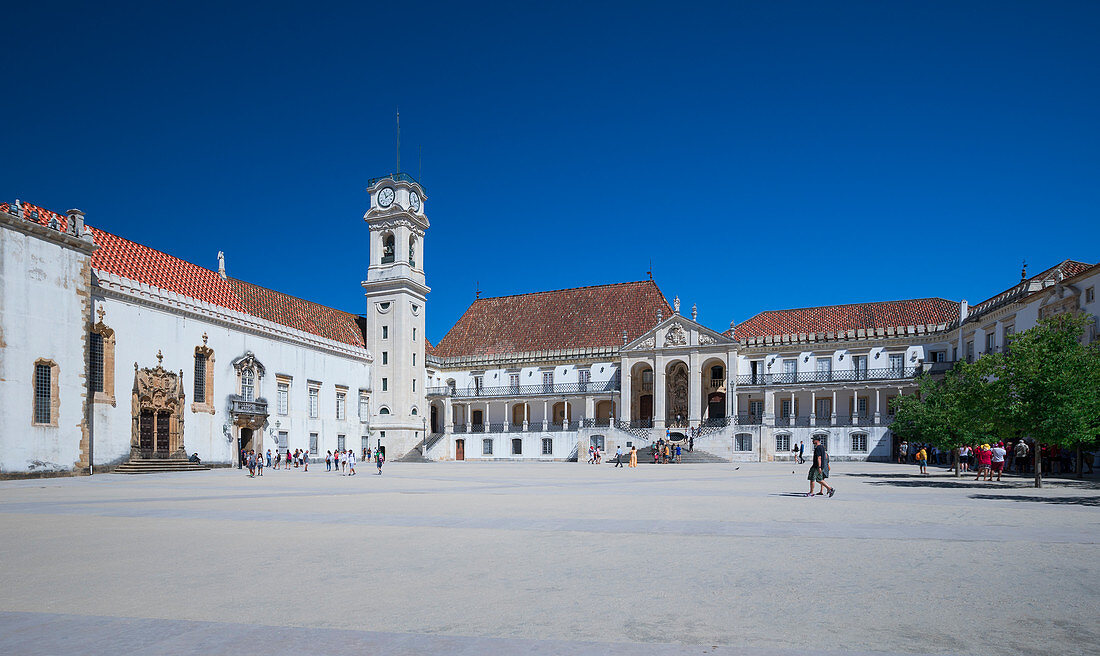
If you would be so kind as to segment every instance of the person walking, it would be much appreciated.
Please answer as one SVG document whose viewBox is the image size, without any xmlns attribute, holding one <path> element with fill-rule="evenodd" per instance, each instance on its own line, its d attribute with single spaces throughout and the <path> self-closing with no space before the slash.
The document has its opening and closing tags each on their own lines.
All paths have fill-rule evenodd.
<svg viewBox="0 0 1100 656">
<path fill-rule="evenodd" d="M 272 454 L 271 449 L 268 449 L 266 455 L 267 462 L 266 463 L 267 467 L 271 467 L 272 465 Z"/>
<path fill-rule="evenodd" d="M 799 464 L 805 464 L 804 453 L 804 442 L 800 440 L 798 450 L 798 456 Z"/>
<path fill-rule="evenodd" d="M 261 477 L 263 476 L 264 460 L 262 452 L 261 454 L 257 454 L 257 475 Z"/>
<path fill-rule="evenodd" d="M 254 477 L 255 473 L 255 456 L 253 451 L 249 450 L 246 454 L 247 467 L 249 472 L 249 477 Z"/>
<path fill-rule="evenodd" d="M 342 474 L 346 474 L 348 467 L 348 461 L 351 455 L 350 449 L 345 452 L 341 454 L 343 457 L 341 465 L 343 469 L 342 470 Z"/>
<path fill-rule="evenodd" d="M 348 449 L 346 459 L 348 471 L 348 475 L 351 476 L 355 475 L 355 457 L 354 452 L 350 449 Z"/>
<path fill-rule="evenodd" d="M 678 443 L 675 448 L 675 455 L 677 464 L 682 462 L 682 451 L 681 447 Z"/>
<path fill-rule="evenodd" d="M 282 452 L 277 449 L 276 451 L 274 468 L 279 470 L 280 466 L 282 457 Z"/>
<path fill-rule="evenodd" d="M 631 447 L 630 454 L 629 467 L 636 468 L 638 464 L 637 451 L 636 446 L 632 445 Z"/>
<path fill-rule="evenodd" d="M 696 431 L 698 429 L 692 429 L 691 435 L 689 437 L 689 444 L 688 449 L 689 453 L 693 451 L 694 442 Z"/>
<path fill-rule="evenodd" d="M 914 456 L 919 467 L 919 473 L 923 475 L 927 475 L 926 463 L 927 465 L 927 452 L 924 447 L 921 447 Z"/>
<path fill-rule="evenodd" d="M 332 469 L 333 456 L 332 451 L 326 451 L 326 471 L 331 471 Z"/>
<path fill-rule="evenodd" d="M 977 475 L 975 481 L 980 480 L 985 473 L 987 481 L 992 481 L 992 476 L 991 471 L 992 453 L 989 444 L 983 444 L 978 448 L 977 457 Z"/>
<path fill-rule="evenodd" d="M 1030 449 L 1026 442 L 1021 438 L 1016 444 L 1014 448 L 1015 466 L 1017 474 L 1026 474 L 1028 470 L 1028 458 Z"/>
<path fill-rule="evenodd" d="M 835 494 L 835 489 L 824 482 L 827 476 L 828 456 L 824 448 L 820 443 L 820 437 L 812 437 L 813 451 L 811 465 L 807 476 L 809 483 L 809 491 L 806 496 L 809 497 L 814 496 L 814 483 L 817 482 L 820 486 L 820 490 L 817 494 L 822 495 L 827 488 L 828 496 L 831 497 Z"/>
<path fill-rule="evenodd" d="M 308 471 L 309 455 L 307 451 L 302 451 L 302 455 L 303 471 Z"/>
<path fill-rule="evenodd" d="M 618 468 L 623 467 L 621 460 L 622 456 L 622 447 L 617 445 L 615 459 L 615 463 L 614 467 Z"/>
<path fill-rule="evenodd" d="M 384 458 L 383 453 L 379 448 L 375 453 L 375 458 L 377 466 L 377 474 L 382 476 L 382 471 L 384 462 Z"/>
</svg>

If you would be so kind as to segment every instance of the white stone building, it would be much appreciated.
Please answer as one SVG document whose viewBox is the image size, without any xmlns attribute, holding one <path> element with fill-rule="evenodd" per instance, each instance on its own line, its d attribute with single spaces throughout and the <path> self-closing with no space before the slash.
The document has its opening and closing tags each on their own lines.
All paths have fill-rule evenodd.
<svg viewBox="0 0 1100 656">
<path fill-rule="evenodd" d="M 229 277 L 220 254 L 218 270 L 207 269 L 85 224 L 79 210 L 62 215 L 25 203 L 0 204 L 0 476 L 100 470 L 143 458 L 179 459 L 195 453 L 206 463 L 236 464 L 241 449 L 303 449 L 320 458 L 330 450 L 384 446 L 388 457 L 412 456 L 440 460 L 572 460 L 594 443 L 607 451 L 695 431 L 695 449 L 725 460 L 790 459 L 792 447 L 821 435 L 834 459 L 889 459 L 894 451 L 889 400 L 915 389 L 915 375 L 1005 347 L 1012 335 L 1057 312 L 1081 311 L 1095 317 L 1089 339 L 1096 339 L 1098 266 L 1067 260 L 976 305 L 936 298 L 766 311 L 720 331 L 701 324 L 694 306 L 688 318 L 651 280 L 477 299 L 434 348 L 425 337 L 428 289 L 423 253 L 428 229 L 424 189 L 408 175 L 396 174 L 369 181 L 370 205 L 363 218 L 371 238 L 363 314 L 346 313 Z"/>
</svg>

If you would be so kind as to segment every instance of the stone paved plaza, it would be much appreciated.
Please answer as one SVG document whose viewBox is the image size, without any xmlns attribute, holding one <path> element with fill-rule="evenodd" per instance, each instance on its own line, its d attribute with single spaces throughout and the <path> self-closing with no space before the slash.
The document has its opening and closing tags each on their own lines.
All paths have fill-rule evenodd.
<svg viewBox="0 0 1100 656">
<path fill-rule="evenodd" d="M 999 485 L 935 475 L 919 478 L 911 466 L 837 462 L 832 470 L 837 497 L 805 499 L 805 467 L 779 464 L 643 465 L 635 470 L 577 464 L 389 463 L 381 478 L 364 466 L 357 477 L 341 477 L 312 465 L 310 472 L 265 470 L 263 479 L 249 479 L 236 469 L 184 474 L 0 481 L 0 654 L 701 654 L 922 653 L 947 654 L 1079 654 L 1100 652 L 1100 491 L 1094 482 L 1055 482 L 1037 491 L 1018 479 Z"/>
</svg>

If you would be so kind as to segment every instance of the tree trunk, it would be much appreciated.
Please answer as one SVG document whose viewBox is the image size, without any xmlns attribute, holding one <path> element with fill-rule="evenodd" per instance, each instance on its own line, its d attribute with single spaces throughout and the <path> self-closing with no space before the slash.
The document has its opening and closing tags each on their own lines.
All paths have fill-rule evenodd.
<svg viewBox="0 0 1100 656">
<path fill-rule="evenodd" d="M 954 468 L 954 474 L 956 478 L 960 477 L 960 468 L 959 451 L 958 447 L 952 448 Z"/>
<path fill-rule="evenodd" d="M 1080 479 L 1083 477 L 1082 448 L 1080 443 L 1076 444 L 1075 473 L 1075 478 Z"/>
<path fill-rule="evenodd" d="M 1041 467 L 1041 460 L 1040 456 L 1041 450 L 1041 444 L 1036 440 L 1034 444 L 1034 451 L 1033 456 L 1035 477 L 1034 488 L 1042 488 Z"/>
</svg>

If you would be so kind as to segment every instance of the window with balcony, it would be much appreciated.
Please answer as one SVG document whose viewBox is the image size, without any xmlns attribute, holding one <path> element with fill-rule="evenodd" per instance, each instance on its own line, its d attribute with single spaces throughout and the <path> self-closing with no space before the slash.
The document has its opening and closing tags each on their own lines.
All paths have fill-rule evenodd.
<svg viewBox="0 0 1100 656">
<path fill-rule="evenodd" d="M 832 364 L 832 356 L 820 356 L 816 358 L 816 370 L 818 374 L 818 380 L 822 382 L 826 382 L 831 380 Z"/>
<path fill-rule="evenodd" d="M 586 369 L 582 369 L 578 371 L 579 377 L 579 387 L 580 391 L 586 390 L 590 379 L 590 370 Z"/>
<path fill-rule="evenodd" d="M 553 371 L 546 371 L 542 373 L 542 385 L 544 393 L 549 393 L 553 391 L 554 379 L 554 375 Z"/>
<path fill-rule="evenodd" d="M 895 377 L 901 377 L 904 373 L 904 354 L 891 354 L 889 357 L 889 363 L 891 375 Z"/>
<path fill-rule="evenodd" d="M 764 402 L 761 400 L 750 400 L 749 403 L 749 413 L 751 416 L 759 418 L 763 415 Z"/>
<path fill-rule="evenodd" d="M 475 395 L 480 395 L 483 388 L 483 375 L 475 375 L 473 378 Z"/>
<path fill-rule="evenodd" d="M 241 397 L 246 401 L 251 401 L 255 400 L 255 373 L 253 369 L 249 368 L 243 368 L 240 375 L 241 381 Z"/>
<path fill-rule="evenodd" d="M 783 362 L 783 382 L 793 383 L 796 379 L 797 363 L 797 359 L 785 359 Z"/>
<path fill-rule="evenodd" d="M 858 379 L 866 379 L 868 368 L 868 356 L 863 355 L 852 356 L 852 362 L 853 372 L 857 380 Z"/>
<path fill-rule="evenodd" d="M 512 393 L 518 393 L 520 385 L 520 377 L 519 373 L 513 373 L 509 375 L 509 388 Z"/>
</svg>

